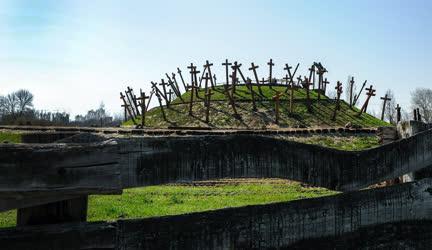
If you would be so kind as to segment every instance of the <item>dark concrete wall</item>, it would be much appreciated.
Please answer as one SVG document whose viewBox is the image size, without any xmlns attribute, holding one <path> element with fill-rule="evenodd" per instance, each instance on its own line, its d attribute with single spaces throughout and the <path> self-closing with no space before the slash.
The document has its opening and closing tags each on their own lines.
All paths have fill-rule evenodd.
<svg viewBox="0 0 432 250">
<path fill-rule="evenodd" d="M 432 179 L 426 179 L 419 182 L 402 184 L 384 188 L 359 191 L 326 197 L 263 205 L 259 205 L 227 209 L 184 215 L 132 220 L 125 220 L 109 223 L 85 223 L 17 228 L 0 230 L 0 245 L 6 249 L 155 249 L 276 249 L 306 246 L 304 240 L 324 238 L 329 240 L 333 239 L 335 243 L 344 242 L 344 238 L 356 243 L 368 240 L 360 237 L 365 235 L 364 230 L 373 230 L 384 233 L 378 236 L 382 241 L 371 241 L 365 245 L 372 248 L 376 246 L 389 245 L 400 236 L 396 234 L 387 238 L 383 234 L 394 226 L 407 221 L 411 227 L 403 228 L 403 242 L 410 242 L 419 239 L 419 244 L 430 241 L 430 224 L 423 224 L 432 219 L 430 208 L 432 204 Z"/>
<path fill-rule="evenodd" d="M 358 152 L 347 152 L 264 136 L 245 135 L 166 137 L 144 137 L 118 138 L 120 158 L 124 187 L 142 186 L 173 182 L 224 178 L 253 177 L 269 177 L 293 179 L 315 185 L 340 190 L 356 190 L 386 180 L 392 179 L 409 172 L 427 167 L 432 165 L 432 129 L 412 137 L 384 145 L 380 147 Z"/>
</svg>

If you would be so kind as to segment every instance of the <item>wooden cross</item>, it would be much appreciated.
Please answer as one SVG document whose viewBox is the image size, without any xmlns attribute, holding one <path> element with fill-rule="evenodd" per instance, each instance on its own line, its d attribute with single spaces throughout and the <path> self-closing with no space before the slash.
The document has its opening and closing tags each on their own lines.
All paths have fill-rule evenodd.
<svg viewBox="0 0 432 250">
<path fill-rule="evenodd" d="M 384 122 L 385 108 L 388 100 L 389 101 L 391 100 L 391 98 L 389 98 L 387 94 L 385 96 L 380 98 L 382 101 L 383 99 L 383 107 L 382 109 L 381 120 L 383 120 Z"/>
<path fill-rule="evenodd" d="M 314 64 L 308 69 L 310 73 L 309 76 L 309 83 L 311 82 L 312 78 L 312 77 L 315 78 L 314 75 L 315 77 L 315 64 Z M 314 78 L 313 81 L 313 89 L 315 89 L 315 80 Z"/>
<path fill-rule="evenodd" d="M 177 89 L 178 93 L 177 92 L 179 99 L 180 97 L 181 102 L 184 103 L 184 101 L 181 95 L 181 92 L 179 87 L 174 73 L 172 73 L 172 76 L 173 82 Z"/>
<path fill-rule="evenodd" d="M 211 76 L 209 76 L 209 72 L 208 74 L 207 72 L 203 78 L 205 80 L 205 84 L 204 91 L 206 95 L 208 90 L 209 86 L 208 88 L 208 83 L 211 78 Z M 206 100 L 204 97 L 204 104 Z"/>
<path fill-rule="evenodd" d="M 278 124 L 279 124 L 279 111 L 280 97 L 284 94 L 282 93 L 278 91 L 277 91 L 275 96 L 272 97 L 272 98 L 275 102 L 275 123 Z"/>
<path fill-rule="evenodd" d="M 328 71 L 321 65 L 323 64 L 315 62 L 314 65 L 317 69 L 317 73 L 319 78 L 318 81 L 318 100 L 320 100 L 321 96 L 321 91 L 323 88 L 323 75 Z M 315 84 L 315 72 L 313 75 L 314 77 L 313 81 Z"/>
<path fill-rule="evenodd" d="M 335 88 L 337 92 L 336 104 L 335 107 L 332 119 L 334 122 L 336 119 L 338 109 L 339 111 L 340 109 L 340 98 L 343 91 L 342 90 L 342 83 L 339 81 L 337 81 L 337 86 Z"/>
<path fill-rule="evenodd" d="M 311 103 L 309 87 L 311 85 L 310 80 L 311 79 L 309 79 L 305 76 L 304 75 L 304 79 L 301 84 L 302 84 L 303 88 L 306 89 L 307 101 L 306 99 L 307 103 L 307 106 L 308 112 L 312 112 Z"/>
<path fill-rule="evenodd" d="M 187 91 L 187 87 L 185 83 L 184 79 L 182 75 L 182 71 L 178 68 L 177 69 L 177 73 L 178 73 L 180 77 L 185 90 L 186 91 Z"/>
<path fill-rule="evenodd" d="M 269 83 L 271 89 L 272 82 L 273 84 L 272 73 L 272 69 L 275 64 L 273 62 L 271 58 L 270 61 L 266 64 L 269 65 Z"/>
<path fill-rule="evenodd" d="M 292 66 L 291 68 L 288 64 L 285 64 L 285 66 L 284 70 L 287 70 L 289 78 L 290 78 L 290 81 L 288 85 L 291 85 L 291 88 L 295 87 L 294 86 L 294 78 L 297 71 L 299 67 L 299 63 L 298 63 L 292 75 L 291 70 Z"/>
<path fill-rule="evenodd" d="M 401 108 L 399 104 L 398 103 L 396 107 L 397 115 L 397 122 L 400 122 L 401 120 Z"/>
<path fill-rule="evenodd" d="M 328 78 L 325 78 L 322 84 L 323 84 L 323 89 L 325 95 L 326 93 L 326 89 L 328 84 L 331 83 L 326 79 Z"/>
<path fill-rule="evenodd" d="M 225 66 L 226 74 L 226 78 L 225 91 L 227 91 L 229 83 L 229 66 L 233 65 L 227 61 L 229 60 L 227 59 L 224 61 L 226 62 L 221 64 L 224 66 Z"/>
<path fill-rule="evenodd" d="M 236 84 L 238 80 L 237 75 L 237 62 L 234 62 L 234 66 L 232 66 L 233 71 L 231 75 L 230 75 L 232 83 L 231 86 L 232 86 L 231 89 L 231 95 L 234 96 L 236 88 Z"/>
<path fill-rule="evenodd" d="M 166 87 L 167 83 L 163 80 L 165 79 L 161 79 L 161 84 L 160 82 L 159 86 L 162 86 L 163 94 L 161 93 L 164 100 L 165 98 L 165 101 L 167 105 L 168 108 L 169 106 L 169 101 L 167 95 Z"/>
<path fill-rule="evenodd" d="M 131 106 L 133 112 L 135 117 L 136 116 L 140 114 L 139 113 L 138 106 L 136 101 L 135 96 L 133 93 L 133 89 L 128 86 L 127 89 L 127 91 L 125 91 L 126 95 L 127 98 Z"/>
<path fill-rule="evenodd" d="M 171 88 L 174 92 L 176 96 L 180 96 L 181 98 L 180 90 L 179 92 L 178 86 L 171 78 L 168 74 L 167 72 L 166 75 L 167 79 L 168 77 L 168 83 Z"/>
<path fill-rule="evenodd" d="M 191 65 L 186 68 L 190 69 L 191 79 L 191 84 L 192 88 L 188 87 L 194 91 L 197 98 L 200 98 L 198 94 L 198 89 L 200 88 L 196 85 L 198 84 L 197 75 L 198 73 L 199 75 L 200 71 L 197 71 L 196 66 L 192 65 L 194 64 L 192 62 Z"/>
<path fill-rule="evenodd" d="M 288 91 L 289 88 L 290 90 L 290 99 L 289 112 L 292 113 L 293 111 L 293 104 L 294 88 L 292 78 L 293 77 L 289 75 L 291 74 L 290 69 L 292 67 L 288 67 L 288 64 L 286 64 L 286 67 L 284 69 L 288 71 L 288 73 L 284 79 L 286 79 L 288 84 L 287 83 L 287 88 L 285 92 L 286 94 Z M 289 79 L 289 83 L 288 81 Z"/>
<path fill-rule="evenodd" d="M 352 108 L 353 104 L 353 88 L 355 81 L 354 82 L 354 77 L 351 77 L 351 79 L 349 83 L 350 83 L 350 94 L 349 107 Z"/>
<path fill-rule="evenodd" d="M 247 83 L 247 80 L 244 76 L 240 68 L 242 65 L 243 64 L 237 64 L 237 62 L 235 62 L 235 65 L 233 67 L 235 66 L 237 71 L 240 75 L 242 79 L 245 84 Z"/>
<path fill-rule="evenodd" d="M 140 97 L 136 99 L 140 101 L 141 111 L 141 126 L 143 129 L 145 125 L 145 121 L 146 105 L 146 100 L 149 99 L 149 96 L 147 96 L 146 97 L 145 92 L 140 91 Z"/>
<path fill-rule="evenodd" d="M 210 88 L 208 88 L 205 95 L 205 99 L 206 99 L 205 103 L 206 109 L 206 113 L 205 122 L 208 123 L 209 123 L 209 114 L 211 103 L 211 96 L 215 93 L 212 93 L 212 89 Z"/>
<path fill-rule="evenodd" d="M 209 73 L 211 85 L 213 90 L 215 89 L 216 82 L 212 80 L 214 79 L 210 77 L 212 76 L 211 70 L 211 66 L 213 66 L 213 63 L 209 63 L 208 59 L 207 61 L 206 59 L 206 64 L 204 66 L 204 72 L 207 68 L 208 75 Z"/>
<path fill-rule="evenodd" d="M 258 65 L 254 65 L 254 63 L 251 63 L 251 68 L 248 69 L 251 70 L 252 70 L 254 74 L 255 80 L 258 87 L 259 93 L 262 97 L 263 95 L 260 84 L 259 83 L 259 79 L 257 74 L 256 69 L 260 67 Z"/>
<path fill-rule="evenodd" d="M 128 104 L 123 104 L 120 106 L 124 108 L 124 122 L 128 121 L 127 120 L 128 114 L 128 110 L 127 110 L 129 106 Z"/>
<path fill-rule="evenodd" d="M 252 80 L 249 78 L 246 79 L 246 84 L 250 91 L 251 96 L 252 100 L 253 107 L 253 111 L 257 111 L 255 99 L 255 93 L 253 89 Z"/>
<path fill-rule="evenodd" d="M 122 100 L 124 104 L 121 106 L 126 108 L 124 109 L 128 109 L 127 110 L 131 119 L 135 126 L 136 125 L 137 125 L 132 112 L 129 108 L 130 108 L 130 105 L 127 104 L 125 97 L 121 91 L 120 93 L 120 97 Z"/>
<path fill-rule="evenodd" d="M 372 96 L 376 96 L 375 92 L 377 91 L 373 89 L 373 85 L 370 85 L 370 87 L 365 89 L 369 92 L 366 93 L 367 97 L 367 98 L 359 113 L 360 116 L 363 112 L 367 112 L 367 108 L 370 100 Z"/>
</svg>

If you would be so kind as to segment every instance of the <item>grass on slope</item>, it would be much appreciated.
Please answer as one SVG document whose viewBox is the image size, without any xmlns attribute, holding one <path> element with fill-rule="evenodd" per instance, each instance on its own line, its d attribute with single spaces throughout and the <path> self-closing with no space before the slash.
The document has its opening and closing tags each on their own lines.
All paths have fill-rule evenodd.
<svg viewBox="0 0 432 250">
<path fill-rule="evenodd" d="M 349 151 L 359 151 L 369 149 L 380 145 L 379 139 L 377 136 L 369 135 L 357 135 L 353 136 L 349 135 L 350 136 L 344 135 L 328 136 L 318 135 L 311 135 L 313 136 L 293 137 L 285 137 L 285 139 L 291 140 L 303 143 L 318 145 L 325 147 L 332 148 L 340 150 Z"/>
<path fill-rule="evenodd" d="M 216 101 L 211 103 L 210 114 L 210 123 L 205 123 L 205 109 L 202 99 L 193 104 L 193 117 L 189 116 L 189 104 L 176 104 L 164 109 L 167 117 L 168 121 L 164 121 L 160 108 L 156 107 L 150 110 L 146 116 L 146 126 L 150 127 L 163 128 L 171 126 L 204 127 L 227 128 L 255 128 L 304 127 L 324 127 L 345 126 L 349 121 L 354 125 L 365 127 L 370 127 L 387 126 L 388 124 L 368 114 L 363 114 L 358 117 L 358 109 L 354 108 L 349 108 L 348 104 L 342 101 L 335 121 L 331 120 L 335 106 L 335 102 L 322 95 L 320 101 L 316 101 L 317 95 L 316 91 L 311 91 L 312 107 L 312 112 L 308 112 L 305 98 L 306 94 L 304 89 L 296 89 L 295 94 L 294 109 L 292 114 L 289 113 L 289 107 L 288 96 L 282 96 L 280 106 L 280 115 L 279 124 L 275 124 L 275 103 L 270 98 L 278 91 L 283 91 L 285 87 L 274 87 L 271 90 L 268 86 L 262 87 L 263 92 L 266 96 L 265 101 L 257 102 L 257 111 L 252 111 L 252 103 L 249 98 L 249 93 L 245 86 L 238 86 L 236 92 L 236 100 L 243 100 L 236 102 L 237 111 L 241 119 L 235 117 L 232 108 L 221 91 L 211 97 Z M 185 101 L 189 101 L 190 91 L 182 95 Z M 128 121 L 123 125 L 133 125 L 132 121 Z M 179 103 L 179 97 L 173 103 Z"/>
<path fill-rule="evenodd" d="M 229 207 L 238 207 L 247 205 L 262 204 L 323 196 L 328 195 L 336 194 L 337 192 L 322 188 L 306 187 L 299 183 L 285 180 L 271 179 L 259 179 L 225 180 L 218 181 L 200 182 L 195 185 L 165 185 L 131 189 L 125 190 L 122 195 L 100 195 L 90 196 L 89 200 L 88 221 L 101 221 L 122 219 L 129 218 L 141 218 L 158 216 L 182 214 L 196 212 L 219 209 Z M 0 213 L 0 227 L 9 227 L 15 225 L 16 211 L 10 211 L 8 212 Z"/>
<path fill-rule="evenodd" d="M 20 143 L 21 141 L 21 134 L 17 134 L 6 132 L 1 132 L 0 130 L 0 143 L 6 143 L 4 142 L 11 143 Z"/>
</svg>

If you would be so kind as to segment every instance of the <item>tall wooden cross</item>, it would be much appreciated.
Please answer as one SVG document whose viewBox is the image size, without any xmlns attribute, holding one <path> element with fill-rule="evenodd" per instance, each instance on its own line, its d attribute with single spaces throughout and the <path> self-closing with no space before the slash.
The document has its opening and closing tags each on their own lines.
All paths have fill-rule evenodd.
<svg viewBox="0 0 432 250">
<path fill-rule="evenodd" d="M 273 73 L 272 71 L 273 67 L 275 64 L 274 64 L 272 59 L 270 59 L 270 61 L 266 64 L 269 65 L 269 84 L 271 89 L 271 85 L 273 84 L 272 72 Z"/>
<path fill-rule="evenodd" d="M 315 64 L 311 64 L 313 65 L 308 69 L 309 71 L 309 83 L 312 83 L 313 85 L 313 89 L 315 89 L 315 78 L 314 80 L 315 76 L 314 78 L 315 74 Z M 311 81 L 313 78 L 313 82 Z"/>
<path fill-rule="evenodd" d="M 397 122 L 400 122 L 401 120 L 401 108 L 399 104 L 398 103 L 396 107 L 397 115 Z"/>
<path fill-rule="evenodd" d="M 294 92 L 294 88 L 293 84 L 294 84 L 292 77 L 293 76 L 290 76 L 291 73 L 289 68 L 287 63 L 286 66 L 284 69 L 288 71 L 289 74 L 284 77 L 288 80 L 287 81 L 289 80 L 289 82 L 286 89 L 285 93 L 287 93 L 288 89 L 290 89 L 290 99 L 289 112 L 292 113 L 293 111 L 293 102 Z"/>
<path fill-rule="evenodd" d="M 168 80 L 168 84 L 174 92 L 175 95 L 177 96 L 181 96 L 180 92 L 179 91 L 178 87 L 171 78 L 168 74 L 167 72 L 166 75 L 166 76 Z"/>
<path fill-rule="evenodd" d="M 353 89 L 355 81 L 354 82 L 354 77 L 351 77 L 349 84 L 350 82 L 350 96 L 349 103 L 349 107 L 352 108 L 353 104 Z"/>
<path fill-rule="evenodd" d="M 159 86 L 162 86 L 163 93 L 162 96 L 164 100 L 165 98 L 165 101 L 167 105 L 168 108 L 169 106 L 169 102 L 167 94 L 166 87 L 167 83 L 163 80 L 165 79 L 161 79 L 161 84 L 160 82 Z"/>
<path fill-rule="evenodd" d="M 323 86 L 323 90 L 325 96 L 326 93 L 326 89 L 328 84 L 331 83 L 326 79 L 328 78 L 325 78 L 322 84 Z"/>
<path fill-rule="evenodd" d="M 257 111 L 255 99 L 255 93 L 253 89 L 252 80 L 249 78 L 246 79 L 246 84 L 250 92 L 252 100 L 253 107 L 253 111 Z"/>
<path fill-rule="evenodd" d="M 128 110 L 126 110 L 130 107 L 129 106 L 128 104 L 123 104 L 120 106 L 124 108 L 124 122 L 126 122 L 128 117 Z"/>
<path fill-rule="evenodd" d="M 235 67 L 237 71 L 240 75 L 240 76 L 245 84 L 247 83 L 247 80 L 243 74 L 243 73 L 240 68 L 242 65 L 243 64 L 237 64 L 237 62 L 234 63 L 236 64 L 232 67 Z"/>
<path fill-rule="evenodd" d="M 140 101 L 141 111 L 141 126 L 143 129 L 145 125 L 145 121 L 146 105 L 146 100 L 149 99 L 149 96 L 147 96 L 146 97 L 145 92 L 140 91 L 140 97 L 136 99 Z"/>
<path fill-rule="evenodd" d="M 199 72 L 201 71 L 197 71 L 196 65 L 195 67 L 193 64 L 192 62 L 191 65 L 186 68 L 190 69 L 191 81 L 191 85 L 188 87 L 193 91 L 194 91 L 197 98 L 200 98 L 198 94 L 198 88 L 199 90 L 198 83 L 197 74 L 201 73 Z M 192 86 L 192 88 L 189 87 Z"/>
<path fill-rule="evenodd" d="M 259 80 L 256 69 L 260 66 L 256 65 L 254 65 L 254 63 L 251 63 L 251 68 L 248 69 L 251 70 L 252 70 L 254 74 L 255 80 L 258 87 L 258 88 L 259 93 L 262 97 L 263 95 L 259 81 Z"/>
<path fill-rule="evenodd" d="M 336 103 L 332 119 L 334 122 L 336 119 L 338 109 L 339 111 L 340 109 L 340 98 L 343 91 L 342 90 L 342 83 L 339 81 L 337 81 L 337 86 L 335 88 L 337 93 L 336 102 Z"/>
<path fill-rule="evenodd" d="M 185 91 L 187 91 L 187 87 L 183 77 L 182 75 L 182 71 L 178 68 L 177 67 L 177 72 L 179 75 L 183 85 Z"/>
<path fill-rule="evenodd" d="M 140 115 L 139 114 L 138 106 L 136 101 L 135 96 L 133 93 L 133 89 L 128 86 L 127 89 L 127 91 L 125 91 L 126 95 L 127 98 L 134 114 L 134 116 Z"/>
<path fill-rule="evenodd" d="M 365 89 L 369 92 L 366 93 L 367 97 L 365 102 L 361 109 L 360 110 L 359 114 L 360 116 L 363 112 L 367 112 L 367 108 L 370 100 L 372 96 L 376 96 L 375 92 L 377 91 L 373 89 L 373 85 L 370 85 L 370 87 Z"/>
<path fill-rule="evenodd" d="M 126 108 L 128 112 L 131 119 L 134 124 L 134 125 L 138 125 L 137 124 L 134 118 L 134 115 L 130 109 L 131 108 L 130 105 L 127 104 L 125 97 L 121 91 L 120 94 L 120 98 L 122 99 L 123 103 L 123 105 L 121 106 L 125 107 L 125 110 Z"/>
<path fill-rule="evenodd" d="M 280 92 L 278 91 L 277 91 L 275 96 L 272 97 L 272 98 L 275 103 L 275 123 L 278 124 L 279 124 L 279 111 L 280 101 L 280 97 L 284 94 Z"/>
<path fill-rule="evenodd" d="M 387 102 L 388 101 L 392 100 L 390 99 L 392 98 L 389 98 L 387 94 L 385 96 L 380 98 L 382 101 L 383 99 L 383 105 L 382 109 L 381 120 L 384 120 L 385 110 Z"/>
<path fill-rule="evenodd" d="M 172 76 L 173 82 L 176 87 L 178 92 L 177 94 L 182 103 L 186 102 L 183 100 L 181 92 L 179 87 L 174 73 L 172 73 Z"/>
<path fill-rule="evenodd" d="M 224 63 L 221 64 L 224 66 L 225 66 L 226 79 L 225 90 L 226 91 L 228 90 L 229 82 L 229 68 L 232 64 L 228 62 L 228 59 L 226 59 Z"/>
<path fill-rule="evenodd" d="M 309 79 L 305 76 L 304 75 L 304 79 L 301 84 L 302 84 L 303 88 L 306 90 L 306 94 L 307 100 L 306 98 L 308 112 L 312 112 L 311 101 L 310 96 L 310 92 L 309 88 L 311 84 Z"/>
<path fill-rule="evenodd" d="M 237 112 L 235 102 L 234 96 L 232 93 L 231 95 L 233 86 L 231 86 L 227 89 L 226 94 L 227 98 L 228 96 L 229 102 L 233 110 L 235 118 L 239 118 L 239 116 Z"/>
<path fill-rule="evenodd" d="M 211 63 L 207 60 L 206 59 L 206 63 L 207 64 L 203 65 L 204 69 L 204 72 L 206 69 L 210 77 L 210 81 L 212 89 L 214 90 L 215 88 L 215 83 L 216 85 L 215 81 L 213 81 L 211 69 L 211 66 L 213 66 L 213 63 Z"/>
<path fill-rule="evenodd" d="M 321 98 L 321 90 L 323 90 L 323 76 L 327 71 L 322 65 L 321 63 L 317 63 L 315 62 L 314 64 L 317 69 L 318 79 L 318 100 L 322 99 Z M 314 74 L 314 84 L 315 82 L 315 72 Z"/>
</svg>

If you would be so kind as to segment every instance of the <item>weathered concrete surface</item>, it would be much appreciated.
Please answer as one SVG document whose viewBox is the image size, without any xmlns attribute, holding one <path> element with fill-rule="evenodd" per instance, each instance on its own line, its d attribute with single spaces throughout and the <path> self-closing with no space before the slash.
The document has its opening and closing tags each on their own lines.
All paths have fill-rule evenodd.
<svg viewBox="0 0 432 250">
<path fill-rule="evenodd" d="M 104 143 L 86 144 L 18 144 L 0 144 L 0 211 L 39 204 L 39 200 L 46 201 L 53 201 L 74 196 L 101 193 L 121 193 L 122 188 L 120 167 L 118 163 L 117 145 L 113 140 Z"/>
<path fill-rule="evenodd" d="M 17 228 L 0 230 L 0 246 L 10 249 L 83 249 L 97 248 L 112 249 L 272 249 L 290 248 L 293 244 L 301 244 L 303 240 L 326 237 L 340 239 L 345 236 L 354 241 L 359 242 L 366 239 L 356 238 L 364 235 L 361 230 L 374 230 L 379 231 L 381 226 L 385 228 L 394 223 L 410 222 L 411 229 L 419 234 L 414 234 L 404 231 L 404 242 L 409 242 L 419 238 L 424 242 L 430 242 L 430 224 L 421 224 L 428 220 L 432 220 L 432 179 L 426 179 L 418 182 L 402 184 L 384 188 L 359 191 L 326 197 L 263 205 L 227 209 L 184 215 L 132 220 L 125 220 L 109 223 L 85 223 Z M 369 247 L 380 246 L 391 243 L 398 235 L 391 237 L 383 237 L 383 242 L 370 242 Z"/>
<path fill-rule="evenodd" d="M 347 191 L 360 189 L 376 183 L 395 178 L 409 172 L 421 169 L 432 165 L 432 129 L 411 137 L 368 150 L 357 152 L 347 152 L 280 139 L 273 137 L 249 135 L 201 136 L 177 137 L 173 136 L 165 137 L 142 137 L 120 138 L 116 139 L 119 144 L 120 164 L 122 168 L 123 187 L 145 186 L 172 182 L 244 177 L 249 178 L 259 177 L 286 178 L 300 181 L 318 186 Z"/>
</svg>

